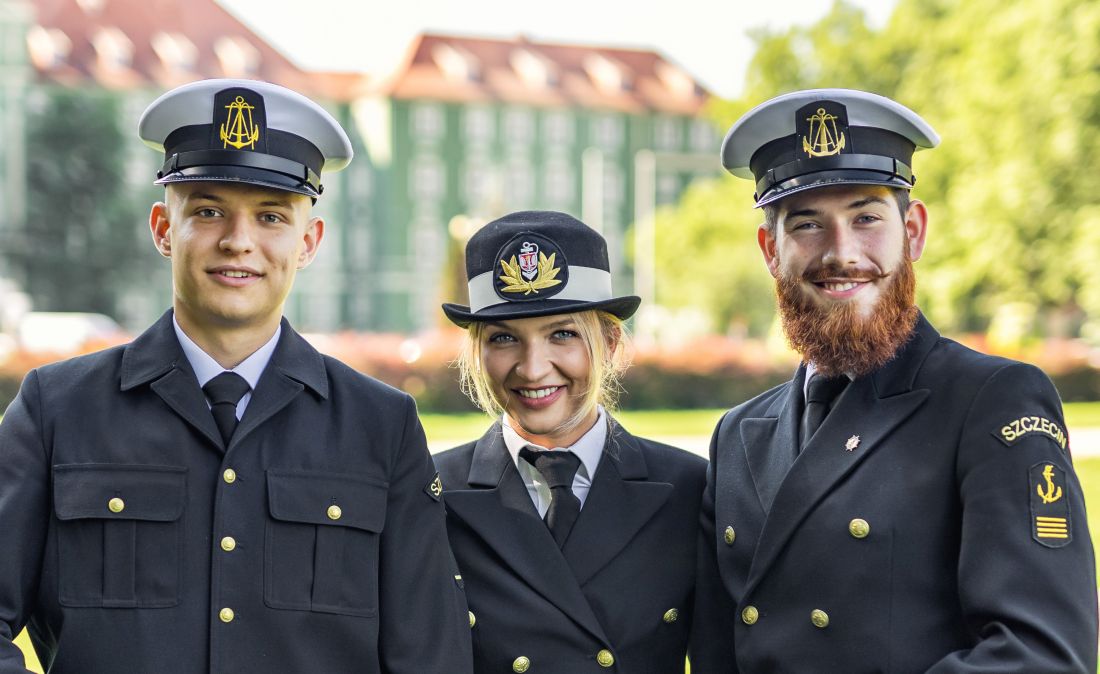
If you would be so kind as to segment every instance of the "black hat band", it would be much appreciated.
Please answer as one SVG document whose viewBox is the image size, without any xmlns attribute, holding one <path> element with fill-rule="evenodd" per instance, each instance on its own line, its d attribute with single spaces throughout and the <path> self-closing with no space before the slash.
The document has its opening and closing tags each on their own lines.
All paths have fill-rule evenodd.
<svg viewBox="0 0 1100 674">
<path fill-rule="evenodd" d="M 246 153 L 232 150 L 197 150 L 173 154 L 163 165 L 157 175 L 159 184 L 167 177 L 176 172 L 191 168 L 213 166 L 229 166 L 245 168 L 251 168 L 278 173 L 299 180 L 303 185 L 307 185 L 320 195 L 323 191 L 323 187 L 320 183 L 320 177 L 311 169 L 303 164 L 272 155 L 250 152 Z"/>
<path fill-rule="evenodd" d="M 595 302 L 613 299 L 611 274 L 606 270 L 590 267 L 568 265 L 567 269 L 566 282 L 563 288 L 553 293 L 552 299 Z M 468 283 L 470 310 L 476 313 L 494 305 L 514 303 L 507 300 L 503 301 L 495 288 L 495 276 L 499 274 L 500 270 L 492 270 L 475 276 Z M 526 297 L 524 302 L 534 298 Z"/>
<path fill-rule="evenodd" d="M 915 184 L 915 178 L 909 166 L 898 159 L 879 155 L 857 154 L 839 154 L 833 156 L 820 158 L 795 160 L 768 170 L 756 183 L 757 195 L 763 196 L 776 186 L 804 175 L 820 173 L 824 171 L 849 170 L 877 172 L 883 174 L 883 182 L 887 182 L 892 178 L 899 178 L 910 185 Z"/>
</svg>

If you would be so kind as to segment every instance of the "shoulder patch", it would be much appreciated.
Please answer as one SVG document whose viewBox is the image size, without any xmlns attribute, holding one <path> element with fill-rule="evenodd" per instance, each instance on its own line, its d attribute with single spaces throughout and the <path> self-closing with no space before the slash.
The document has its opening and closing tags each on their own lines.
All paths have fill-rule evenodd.
<svg viewBox="0 0 1100 674">
<path fill-rule="evenodd" d="M 432 480 L 426 485 L 424 490 L 427 495 L 437 502 L 440 501 L 443 490 L 442 484 L 438 472 L 436 472 Z"/>
<path fill-rule="evenodd" d="M 998 429 L 993 430 L 992 434 L 1007 446 L 1012 446 L 1026 435 L 1034 433 L 1045 435 L 1053 439 L 1063 451 L 1067 447 L 1067 436 L 1064 430 L 1055 422 L 1041 416 L 1023 416 L 1009 422 Z"/>
<path fill-rule="evenodd" d="M 1067 545 L 1072 541 L 1070 526 L 1070 486 L 1064 470 L 1053 462 L 1042 462 L 1034 465 L 1029 469 L 1028 478 L 1031 521 L 1031 535 L 1036 542 L 1046 547 L 1057 548 Z"/>
</svg>

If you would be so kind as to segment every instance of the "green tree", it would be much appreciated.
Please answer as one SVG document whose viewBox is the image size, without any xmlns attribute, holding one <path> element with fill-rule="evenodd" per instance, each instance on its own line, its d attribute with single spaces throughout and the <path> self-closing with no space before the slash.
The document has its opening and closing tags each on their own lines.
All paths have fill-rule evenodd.
<svg viewBox="0 0 1100 674">
<path fill-rule="evenodd" d="M 1100 2 L 1068 0 L 1006 4 L 992 0 L 901 0 L 884 28 L 870 29 L 862 12 L 839 1 L 818 24 L 777 32 L 758 32 L 743 97 L 714 104 L 713 117 L 724 129 L 751 107 L 779 93 L 810 87 L 848 87 L 876 92 L 897 99 L 922 114 L 944 138 L 940 148 L 915 155 L 916 196 L 928 203 L 931 213 L 930 243 L 918 267 L 918 302 L 940 327 L 950 330 L 984 329 L 1008 303 L 1031 305 L 1043 319 L 1034 327 L 1040 332 L 1074 331 L 1086 320 L 1084 331 L 1100 338 L 1100 267 L 1094 259 L 1100 248 L 1100 194 L 1096 176 L 1100 157 Z M 662 243 L 659 271 L 664 285 L 677 291 L 661 300 L 703 306 L 715 316 L 760 326 L 759 309 L 712 297 L 682 260 L 701 256 L 722 257 L 747 265 L 744 240 L 754 239 L 747 184 L 733 178 L 694 187 L 665 218 L 675 222 L 681 244 Z M 706 194 L 723 206 L 704 209 L 695 202 Z M 728 294 L 743 294 L 739 286 L 729 286 Z M 762 297 L 750 283 L 749 295 Z M 713 236 L 725 228 L 726 238 Z"/>
<path fill-rule="evenodd" d="M 3 245 L 3 254 L 39 310 L 66 311 L 90 311 L 117 315 L 118 289 L 143 277 L 149 264 L 141 209 L 126 194 L 126 140 L 118 124 L 123 117 L 117 96 L 93 90 L 55 89 L 41 99 L 28 101 L 27 158 L 27 220 L 25 226 Z"/>
</svg>

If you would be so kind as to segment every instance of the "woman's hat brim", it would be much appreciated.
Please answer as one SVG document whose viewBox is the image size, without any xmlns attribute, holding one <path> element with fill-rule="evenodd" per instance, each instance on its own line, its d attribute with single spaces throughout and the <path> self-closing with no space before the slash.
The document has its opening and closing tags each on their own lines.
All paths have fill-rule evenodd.
<svg viewBox="0 0 1100 674">
<path fill-rule="evenodd" d="M 640 306 L 641 298 L 637 296 L 625 296 L 599 301 L 569 300 L 548 299 L 531 302 L 505 302 L 487 307 L 475 313 L 467 306 L 445 303 L 442 308 L 448 319 L 460 327 L 465 328 L 475 322 L 497 321 L 581 312 L 589 310 L 605 311 L 623 320 L 630 318 Z"/>
</svg>

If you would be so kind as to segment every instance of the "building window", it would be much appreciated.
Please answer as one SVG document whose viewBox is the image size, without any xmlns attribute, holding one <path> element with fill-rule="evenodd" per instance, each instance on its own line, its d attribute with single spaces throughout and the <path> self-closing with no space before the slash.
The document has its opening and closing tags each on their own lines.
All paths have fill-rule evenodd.
<svg viewBox="0 0 1100 674">
<path fill-rule="evenodd" d="M 254 77 L 258 72 L 261 58 L 259 50 L 243 37 L 225 37 L 218 38 L 214 45 L 214 50 L 225 76 L 231 78 L 243 78 Z"/>
<path fill-rule="evenodd" d="M 692 121 L 690 129 L 690 141 L 691 147 L 694 151 L 704 153 L 709 152 L 713 152 L 718 145 L 718 140 L 716 131 L 712 123 L 704 119 L 696 119 Z"/>
<path fill-rule="evenodd" d="M 543 135 L 545 143 L 552 147 L 558 147 L 571 146 L 575 140 L 575 126 L 573 114 L 565 110 L 554 110 L 546 113 L 543 119 L 544 124 Z"/>
<path fill-rule="evenodd" d="M 482 162 L 467 162 L 463 179 L 463 191 L 468 206 L 475 210 L 479 207 L 487 204 L 493 199 L 494 193 L 495 172 L 489 164 Z"/>
<path fill-rule="evenodd" d="M 681 149 L 682 142 L 680 121 L 678 118 L 661 116 L 656 119 L 654 127 L 654 145 L 656 149 L 663 151 L 677 151 Z"/>
<path fill-rule="evenodd" d="M 445 196 L 446 188 L 446 174 L 444 165 L 436 156 L 423 155 L 413 159 L 410 165 L 410 177 L 409 194 L 412 199 L 436 201 L 440 200 Z"/>
<path fill-rule="evenodd" d="M 504 196 L 510 207 L 522 209 L 531 208 L 534 195 L 534 173 L 529 163 L 520 161 L 511 161 L 507 166 L 503 179 L 504 185 Z"/>
<path fill-rule="evenodd" d="M 506 110 L 504 114 L 503 127 L 504 137 L 507 142 L 513 144 L 528 144 L 534 140 L 534 116 L 531 110 L 526 108 L 513 107 Z"/>
<path fill-rule="evenodd" d="M 676 174 L 666 173 L 658 175 L 657 184 L 657 199 L 659 203 L 667 203 L 674 202 L 678 196 L 680 191 L 680 179 Z"/>
<path fill-rule="evenodd" d="M 552 207 L 562 210 L 568 209 L 573 204 L 575 185 L 575 172 L 571 164 L 567 161 L 557 159 L 546 163 L 544 178 L 544 191 L 546 199 Z"/>
<path fill-rule="evenodd" d="M 493 110 L 486 106 L 471 106 L 464 109 L 464 134 L 468 143 L 488 143 L 492 142 L 495 130 Z"/>
<path fill-rule="evenodd" d="M 623 121 L 620 117 L 610 114 L 602 114 L 594 117 L 591 122 L 593 139 L 598 146 L 606 150 L 617 150 L 622 145 L 624 132 Z"/>
<path fill-rule="evenodd" d="M 622 203 L 625 197 L 625 183 L 623 174 L 621 168 L 617 165 L 613 163 L 605 163 L 604 168 L 603 182 L 604 200 L 606 206 L 617 206 Z"/>
<path fill-rule="evenodd" d="M 413 139 L 417 141 L 436 141 L 444 136 L 444 116 L 442 106 L 432 103 L 419 103 L 413 105 L 411 111 L 411 134 Z"/>
</svg>

